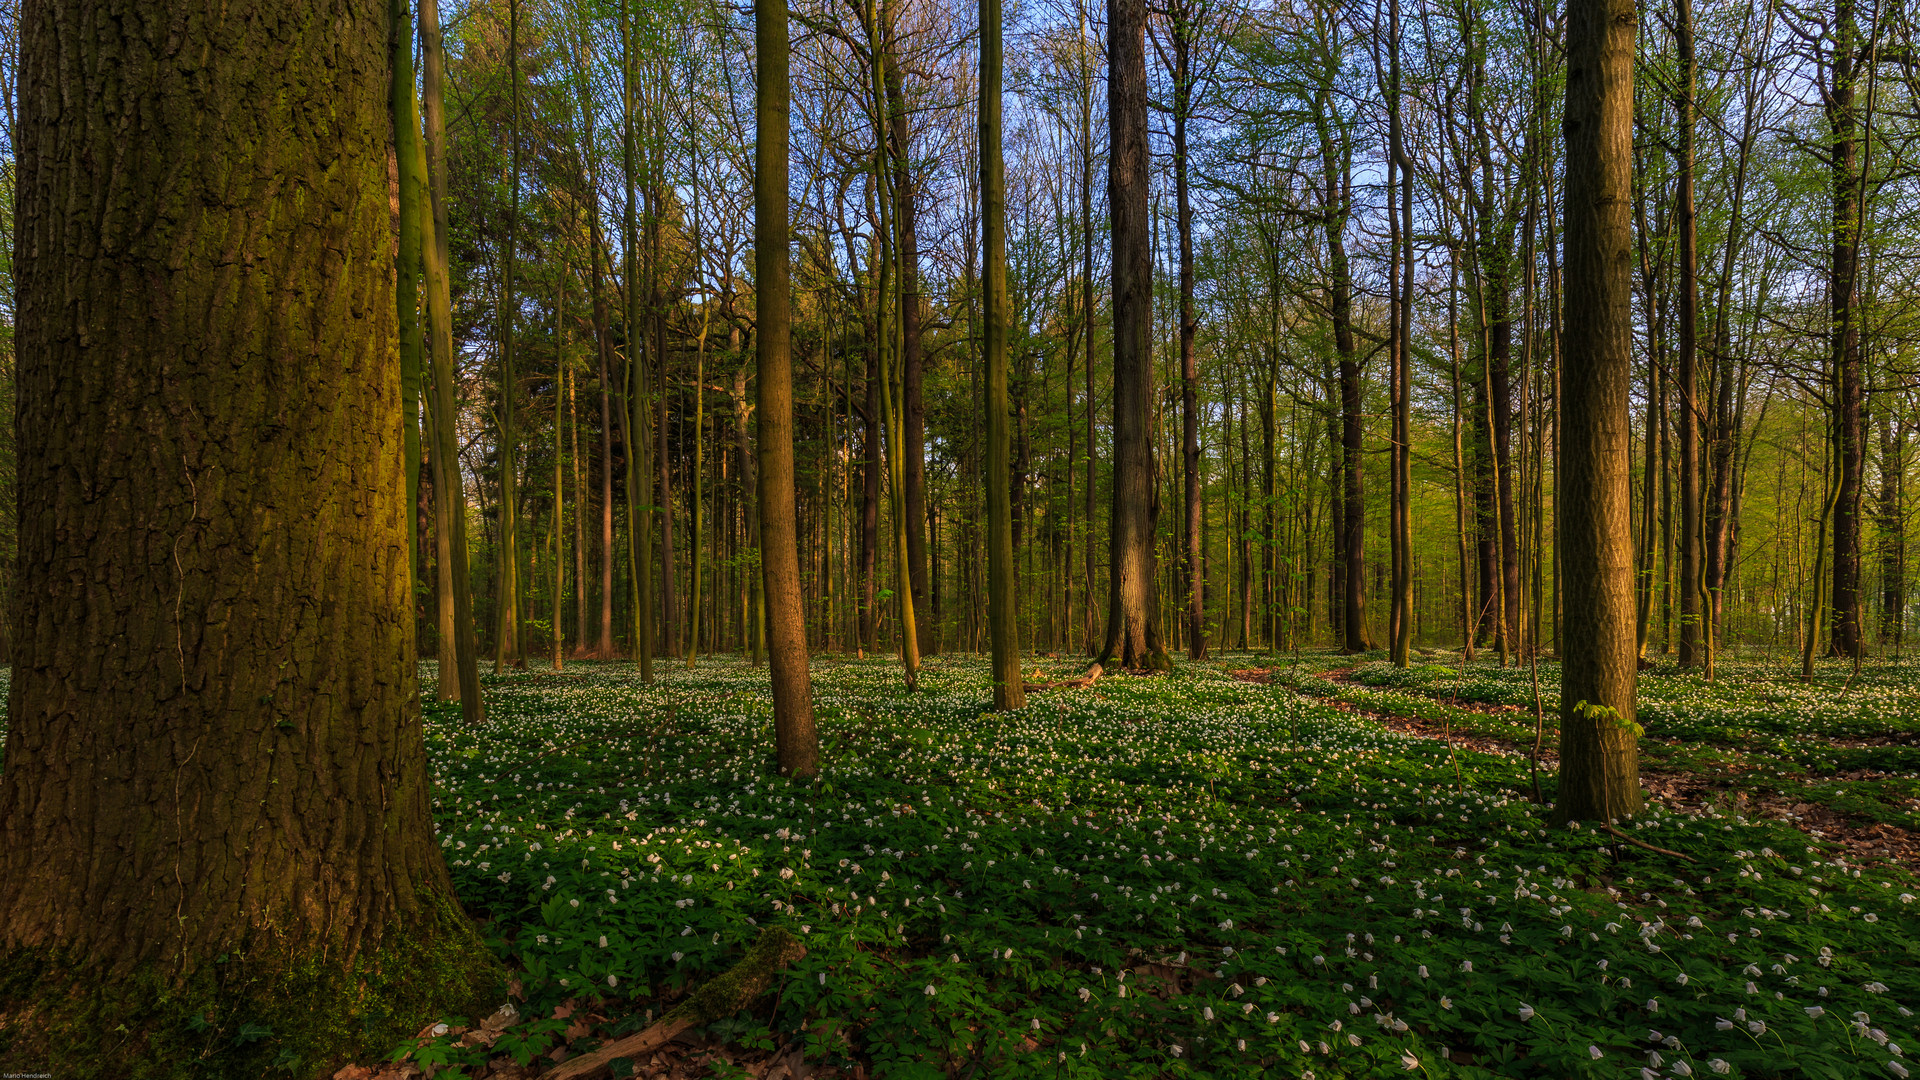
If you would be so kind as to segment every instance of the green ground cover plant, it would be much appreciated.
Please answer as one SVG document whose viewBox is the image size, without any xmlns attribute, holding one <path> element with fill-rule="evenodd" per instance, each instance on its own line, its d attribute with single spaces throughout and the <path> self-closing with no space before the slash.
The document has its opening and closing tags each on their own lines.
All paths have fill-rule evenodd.
<svg viewBox="0 0 1920 1080">
<path fill-rule="evenodd" d="M 1684 772 L 1733 784 L 1749 794 L 1781 796 L 1831 809 L 1855 819 L 1920 831 L 1920 692 L 1911 666 L 1898 660 L 1869 663 L 1825 662 L 1812 685 L 1800 680 L 1797 670 L 1759 661 L 1722 660 L 1712 683 L 1699 672 L 1661 666 L 1641 677 L 1639 721 L 1648 731 L 1641 752 L 1647 769 Z M 1277 673 L 1279 680 L 1305 693 L 1372 712 L 1414 718 L 1530 748 L 1535 738 L 1534 672 L 1526 666 L 1428 664 L 1403 670 L 1383 662 L 1321 655 Z M 1555 750 L 1560 671 L 1558 663 L 1542 662 L 1538 673 L 1545 750 Z"/>
<path fill-rule="evenodd" d="M 905 695 L 889 662 L 827 661 L 815 669 L 825 771 L 812 783 L 774 779 L 764 672 L 733 660 L 704 661 L 644 687 L 623 663 L 492 679 L 488 723 L 469 730 L 452 710 L 429 717 L 440 837 L 468 911 L 487 919 L 493 943 L 523 984 L 522 1014 L 545 1019 L 560 1001 L 588 1002 L 637 1028 L 687 988 L 725 971 L 770 924 L 799 934 L 808 952 L 759 1004 L 713 1030 L 740 1047 L 799 1046 L 812 1064 L 886 1077 L 1002 1076 L 1541 1077 L 1903 1077 L 1920 1045 L 1912 1009 L 1920 1001 L 1919 886 L 1897 871 L 1852 867 L 1789 824 L 1654 807 L 1613 835 L 1594 826 L 1550 829 L 1519 755 L 1453 751 L 1295 692 L 1300 677 L 1262 685 L 1229 676 L 1254 658 L 1033 694 L 1021 713 L 987 713 L 984 659 L 929 658 L 919 694 Z M 501 1056 L 529 1062 L 564 1037 L 558 1020 L 515 1024 L 490 1051 L 435 1039 L 400 1052 L 471 1074 Z M 1438 666 L 1390 691 L 1427 700 L 1457 674 Z M 1708 727 L 1748 706 L 1731 702 L 1686 721 Z M 1476 684 L 1503 693 L 1514 673 L 1476 674 Z M 1863 721 L 1866 704 L 1819 713 Z"/>
</svg>

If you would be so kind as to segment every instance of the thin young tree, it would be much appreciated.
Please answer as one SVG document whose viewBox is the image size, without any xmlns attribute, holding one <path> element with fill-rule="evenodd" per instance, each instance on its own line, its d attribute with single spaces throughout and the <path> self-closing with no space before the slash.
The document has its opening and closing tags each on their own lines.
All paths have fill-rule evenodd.
<svg viewBox="0 0 1920 1080">
<path fill-rule="evenodd" d="M 1563 129 L 1566 150 L 1564 227 L 1566 304 L 1563 385 L 1561 488 L 1558 522 L 1565 596 L 1560 784 L 1556 817 L 1564 821 L 1608 821 L 1637 814 L 1642 806 L 1637 750 L 1635 612 L 1630 524 L 1630 395 L 1634 332 L 1631 308 L 1633 71 L 1636 18 L 1631 0 L 1569 0 L 1567 32 L 1567 95 Z"/>
<path fill-rule="evenodd" d="M 230 1075 L 266 1075 L 276 1058 L 318 1062 L 387 1049 L 422 1023 L 494 990 L 498 971 L 459 909 L 436 841 L 416 679 L 398 352 L 389 192 L 391 7 L 259 0 L 243 19 L 191 18 L 156 0 L 29 4 L 21 24 L 17 314 L 18 585 L 12 609 L 14 668 L 0 797 L 0 947 L 12 972 L 6 1008 L 67 1051 L 52 1062 L 25 1036 L 8 1049 L 9 1068 L 124 1076 L 155 1068 L 152 1047 L 206 1046 L 205 1026 L 242 1016 L 274 1033 L 222 1052 Z M 347 1016 L 370 999 L 398 1005 L 366 1026 L 311 1023 L 310 1013 Z M 100 1015 L 122 1028 L 102 1038 Z"/>
<path fill-rule="evenodd" d="M 808 778 L 818 772 L 818 740 L 814 721 L 797 546 L 793 446 L 788 183 L 789 179 L 789 35 L 785 0 L 755 0 L 756 87 L 756 140 L 754 154 L 755 338 L 759 397 L 757 415 L 761 566 L 767 609 L 769 655 L 778 766 L 783 775 Z"/>
<path fill-rule="evenodd" d="M 643 684 L 653 682 L 654 626 L 652 618 L 652 514 L 649 493 L 648 383 L 644 364 L 641 238 L 639 224 L 640 50 L 632 0 L 622 0 L 618 25 L 621 55 L 623 203 L 622 208 L 622 240 L 625 280 L 623 321 L 626 346 L 625 388 L 627 400 L 620 414 L 622 436 L 628 451 L 626 485 L 629 567 L 632 586 L 631 623 L 632 647 Z"/>
</svg>

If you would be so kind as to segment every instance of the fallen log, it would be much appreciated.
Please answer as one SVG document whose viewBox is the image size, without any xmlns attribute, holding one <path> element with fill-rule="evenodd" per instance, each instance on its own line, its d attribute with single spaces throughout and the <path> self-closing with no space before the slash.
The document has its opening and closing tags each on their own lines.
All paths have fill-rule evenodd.
<svg viewBox="0 0 1920 1080">
<path fill-rule="evenodd" d="M 607 1044 L 592 1053 L 573 1058 L 542 1074 L 541 1080 L 583 1080 L 608 1068 L 615 1059 L 637 1057 L 659 1048 L 687 1030 L 728 1017 L 748 1005 L 768 989 L 775 974 L 805 956 L 806 949 L 799 939 L 784 929 L 768 928 L 735 966 L 703 985 L 654 1025 L 638 1033 Z"/>
</svg>

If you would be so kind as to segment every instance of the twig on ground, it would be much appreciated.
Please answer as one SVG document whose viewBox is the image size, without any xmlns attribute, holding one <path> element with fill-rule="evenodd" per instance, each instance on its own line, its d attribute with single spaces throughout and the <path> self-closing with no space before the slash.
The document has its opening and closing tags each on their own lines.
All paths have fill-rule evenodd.
<svg viewBox="0 0 1920 1080">
<path fill-rule="evenodd" d="M 608 1044 L 592 1053 L 568 1060 L 542 1075 L 541 1080 L 579 1080 L 604 1070 L 617 1058 L 633 1058 L 658 1048 L 688 1029 L 722 1019 L 747 1006 L 771 985 L 774 974 L 805 956 L 806 948 L 789 931 L 769 927 L 736 966 L 705 984 L 659 1021 L 644 1031 Z"/>
</svg>

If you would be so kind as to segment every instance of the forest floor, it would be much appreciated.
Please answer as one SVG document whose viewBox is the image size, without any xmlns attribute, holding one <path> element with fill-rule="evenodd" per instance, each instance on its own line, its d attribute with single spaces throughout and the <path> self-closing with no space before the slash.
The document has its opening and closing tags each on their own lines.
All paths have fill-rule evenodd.
<svg viewBox="0 0 1920 1080">
<path fill-rule="evenodd" d="M 384 1062 L 340 1070 L 346 1079 L 419 1073 L 529 1079 L 640 1030 L 734 964 L 767 926 L 790 929 L 807 949 L 750 1008 L 603 1069 L 599 1075 L 667 1077 L 1434 1077 L 1904 1077 L 1904 1044 L 1920 1049 L 1920 922 L 1908 829 L 1920 829 L 1920 687 L 1902 664 L 1827 671 L 1809 688 L 1764 665 L 1723 663 L 1716 683 L 1658 668 L 1642 678 L 1643 766 L 1653 803 L 1620 833 L 1551 827 L 1533 798 L 1535 741 L 1550 796 L 1558 669 L 1540 666 L 1541 729 L 1536 730 L 1532 673 L 1434 655 L 1408 671 L 1355 657 L 1234 654 L 1163 676 L 1109 676 L 1088 687 L 1038 691 L 1019 715 L 989 714 L 983 659 L 933 657 L 911 697 L 891 662 L 815 658 L 823 776 L 808 785 L 773 779 L 764 673 L 732 658 L 662 664 L 649 687 L 625 664 L 579 664 L 488 679 L 489 721 L 476 731 L 441 707 L 428 717 L 441 838 L 463 900 L 516 973 L 513 1008 L 488 1020 L 450 1016 Z M 1079 674 L 1066 659 L 1041 661 L 1036 684 Z"/>
</svg>

